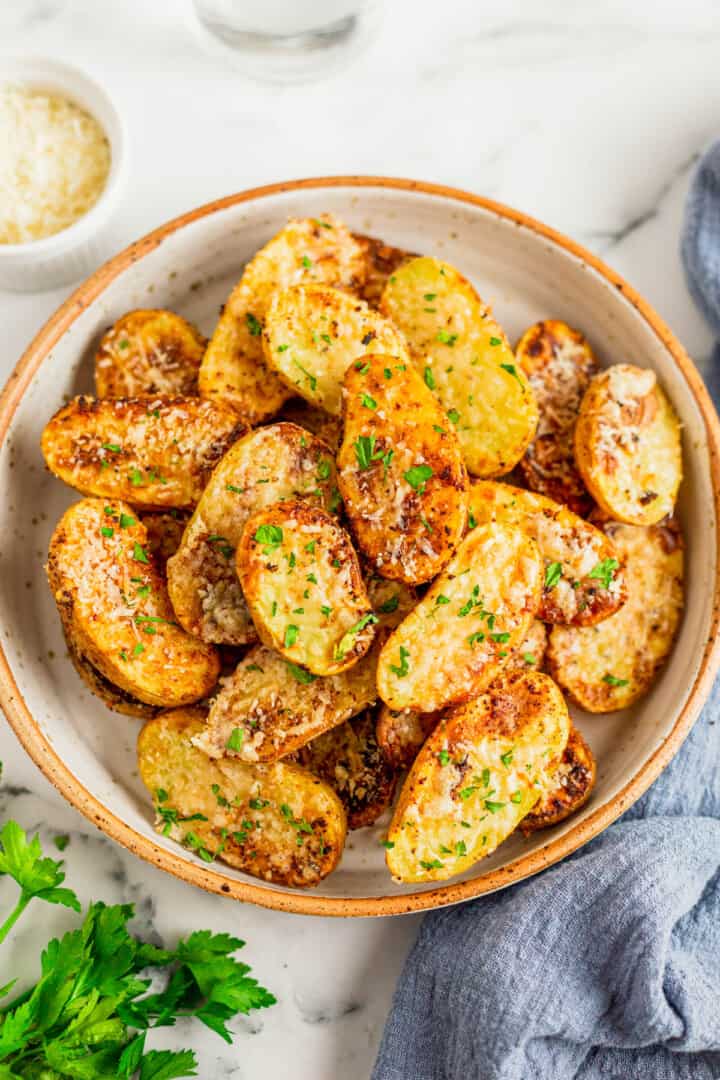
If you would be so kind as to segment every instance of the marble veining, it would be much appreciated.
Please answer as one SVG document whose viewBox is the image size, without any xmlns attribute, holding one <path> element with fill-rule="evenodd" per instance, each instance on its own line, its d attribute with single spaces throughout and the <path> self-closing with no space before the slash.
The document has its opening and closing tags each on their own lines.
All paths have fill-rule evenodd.
<svg viewBox="0 0 720 1080">
<path fill-rule="evenodd" d="M 256 86 L 201 49 L 177 0 L 104 5 L 92 0 L 70 0 L 59 8 L 49 1 L 1 32 L 8 50 L 53 55 L 84 67 L 104 83 L 126 114 L 131 143 L 131 181 L 114 231 L 118 248 L 175 214 L 232 190 L 296 176 L 356 172 L 411 176 L 465 187 L 515 205 L 568 233 L 610 262 L 659 310 L 702 368 L 708 361 L 712 340 L 685 291 L 677 249 L 682 209 L 694 163 L 718 130 L 720 111 L 720 24 L 713 0 L 643 0 L 582 6 L 570 0 L 547 0 L 540 10 L 535 0 L 458 0 L 450 6 L 415 0 L 388 1 L 384 32 L 367 53 L 329 81 L 293 88 Z M 346 921 L 306 918 L 241 905 L 202 893 L 140 861 L 103 836 L 61 799 L 3 727 L 0 742 L 4 771 L 0 812 L 39 832 L 52 852 L 52 836 L 67 832 L 67 880 L 82 898 L 135 903 L 137 931 L 161 944 L 199 926 L 230 931 L 246 940 L 245 959 L 279 999 L 275 1009 L 235 1022 L 235 1044 L 228 1048 L 213 1033 L 182 1024 L 154 1035 L 155 1046 L 195 1046 L 203 1079 L 364 1080 L 369 1074 L 397 974 L 417 931 L 419 917 Z M 73 912 L 38 904 L 2 949 L 2 980 L 32 977 L 44 941 L 76 924 Z M 69 290 L 31 296 L 0 295 L 0 376 L 5 377 L 29 340 Z M 9 907 L 14 886 L 0 879 L 0 911 Z"/>
</svg>

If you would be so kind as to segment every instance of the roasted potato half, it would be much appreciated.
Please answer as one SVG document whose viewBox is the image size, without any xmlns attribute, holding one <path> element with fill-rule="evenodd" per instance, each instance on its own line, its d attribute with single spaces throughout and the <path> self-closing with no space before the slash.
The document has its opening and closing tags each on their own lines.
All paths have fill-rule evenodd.
<svg viewBox="0 0 720 1080">
<path fill-rule="evenodd" d="M 549 636 L 548 659 L 551 674 L 580 707 L 592 713 L 605 713 L 627 708 L 646 694 L 670 651 L 683 609 L 683 543 L 677 524 L 672 522 L 646 528 L 607 521 L 604 527 L 625 567 L 628 596 L 622 608 L 607 620 L 593 627 L 553 627 Z"/>
<path fill-rule="evenodd" d="M 378 307 L 384 289 L 390 276 L 404 263 L 418 256 L 405 250 L 394 247 L 376 238 L 354 234 L 354 238 L 363 250 L 365 262 L 365 280 L 357 291 L 359 296 L 374 308 Z"/>
<path fill-rule="evenodd" d="M 277 417 L 278 420 L 291 422 L 315 435 L 325 443 L 335 454 L 339 448 L 342 440 L 342 420 L 340 416 L 332 416 L 301 398 L 292 398 L 284 404 Z"/>
<path fill-rule="evenodd" d="M 394 326 L 360 299 L 339 290 L 318 285 L 299 285 L 276 294 L 267 311 L 263 340 L 265 360 L 297 394 L 334 416 L 340 415 L 343 378 L 348 368 L 370 351 L 394 359 L 395 363 L 409 362 L 405 342 Z"/>
<path fill-rule="evenodd" d="M 295 664 L 300 665 L 316 676 L 334 675 L 350 667 L 366 653 L 374 639 L 378 618 L 373 612 L 356 555 L 348 535 L 329 513 L 307 502 L 298 500 L 272 506 L 258 512 L 248 519 L 237 553 L 238 575 L 260 639 Z"/>
<path fill-rule="evenodd" d="M 484 477 L 506 474 L 519 461 L 535 434 L 539 414 L 534 395 L 511 350 L 504 333 L 468 281 L 451 266 L 434 258 L 420 257 L 404 264 L 391 275 L 382 297 L 380 310 L 403 332 L 416 365 L 430 389 L 435 392 L 459 438 L 469 472 Z"/>
<path fill-rule="evenodd" d="M 298 752 L 296 760 L 310 772 L 328 783 L 337 793 L 346 809 L 349 830 L 353 830 L 373 824 L 391 804 L 396 784 L 396 773 L 385 758 L 378 744 L 375 731 L 375 715 L 370 709 L 360 715 L 327 731 L 307 744 Z"/>
<path fill-rule="evenodd" d="M 185 633 L 175 622 L 165 585 L 148 551 L 147 532 L 130 506 L 117 500 L 83 499 L 67 509 L 51 538 L 47 570 L 49 581 L 65 629 L 76 651 L 118 690 L 146 704 L 171 707 L 191 703 L 205 697 L 215 685 L 220 667 L 215 650 Z"/>
<path fill-rule="evenodd" d="M 408 709 L 400 711 L 391 710 L 383 704 L 378 713 L 376 728 L 376 737 L 386 759 L 396 770 L 409 769 L 429 734 L 437 725 L 441 717 L 441 712 L 423 713 Z"/>
<path fill-rule="evenodd" d="M 550 678 L 536 671 L 504 675 L 477 698 L 450 711 L 430 735 L 420 751 L 403 786 L 388 833 L 386 862 L 395 879 L 403 882 L 442 881 L 459 874 L 496 849 L 536 805 L 553 780 L 547 765 L 561 757 L 569 736 L 570 724 L 567 707 L 560 691 Z"/>
<path fill-rule="evenodd" d="M 653 371 L 628 364 L 617 364 L 605 370 L 593 378 L 584 396 L 575 432 L 575 454 L 578 467 L 588 489 L 602 510 L 613 519 L 638 526 L 657 524 L 672 512 L 682 476 L 682 457 L 679 420 L 661 388 Z"/>
<path fill-rule="evenodd" d="M 342 804 L 331 787 L 297 764 L 283 763 L 267 766 L 250 766 L 238 761 L 214 762 L 193 745 L 192 738 L 203 728 L 204 712 L 199 709 L 180 709 L 162 714 L 144 725 L 137 740 L 140 777 L 154 799 L 157 832 L 179 842 L 208 864 L 216 858 L 261 879 L 286 886 L 314 886 L 335 868 L 340 858 L 346 835 L 346 817 Z"/>
<path fill-rule="evenodd" d="M 171 509 L 167 511 L 146 512 L 141 515 L 141 520 L 147 531 L 148 552 L 153 556 L 161 573 L 165 576 L 167 560 L 178 551 L 188 519 L 188 513 Z"/>
<path fill-rule="evenodd" d="M 545 562 L 544 588 L 538 617 L 546 622 L 573 625 L 590 625 L 606 619 L 621 607 L 626 597 L 625 578 L 621 560 L 610 538 L 603 532 L 575 514 L 566 507 L 542 495 L 491 481 L 476 481 L 471 488 L 470 507 L 471 519 L 481 525 L 496 520 L 507 526 L 521 529 L 536 541 Z"/>
<path fill-rule="evenodd" d="M 505 661 L 525 638 L 540 601 L 544 571 L 542 558 L 535 542 L 520 530 L 493 523 L 475 528 L 461 544 L 456 554 L 419 603 L 390 636 L 382 650 L 378 666 L 378 691 L 382 700 L 394 711 L 409 709 L 430 713 L 449 705 L 462 702 L 482 692 L 497 677 Z"/>
<path fill-rule="evenodd" d="M 261 645 L 253 647 L 239 663 L 234 673 L 222 680 L 220 690 L 212 702 L 206 726 L 194 742 L 211 757 L 230 756 L 251 763 L 271 762 L 286 757 L 328 729 L 337 726 L 376 701 L 376 672 L 379 647 L 377 643 L 367 655 L 351 668 L 330 677 L 317 677 L 281 657 L 277 652 Z"/>
<path fill-rule="evenodd" d="M 596 782 L 596 762 L 591 750 L 578 730 L 572 726 L 567 744 L 558 764 L 551 771 L 552 783 L 535 806 L 520 824 L 521 831 L 526 835 L 543 828 L 547 828 L 568 818 L 588 801 Z"/>
<path fill-rule="evenodd" d="M 185 530 L 177 553 L 169 560 L 167 569 L 169 594 L 179 622 L 186 630 L 209 642 L 239 645 L 256 642 L 257 634 L 235 570 L 235 553 L 246 522 L 253 512 L 270 504 L 300 497 L 330 509 L 338 508 L 339 500 L 333 456 L 325 444 L 297 425 L 283 422 L 256 429 L 237 441 L 216 467 Z"/>
<path fill-rule="evenodd" d="M 227 400 L 249 424 L 255 425 L 273 415 L 292 394 L 286 383 L 264 362 L 261 336 L 268 306 L 274 294 L 299 283 L 335 286 L 339 288 L 354 289 L 362 285 L 366 272 L 364 251 L 342 223 L 329 213 L 320 218 L 292 220 L 252 258 L 227 301 L 207 349 L 199 374 L 199 389 L 203 396 Z"/>
<path fill-rule="evenodd" d="M 409 362 L 398 362 L 383 355 L 365 355 L 345 372 L 343 395 L 344 439 L 337 458 L 339 486 L 352 531 L 363 554 L 382 576 L 417 585 L 435 577 L 452 556 L 464 533 L 467 519 L 468 479 L 461 447 L 440 405 Z"/>
<path fill-rule="evenodd" d="M 113 399 L 99 400 L 87 397 L 77 397 L 61 408 L 45 427 L 41 440 L 42 453 L 51 472 L 83 494 L 124 500 L 138 507 L 167 508 L 189 508 L 197 502 L 214 467 L 230 446 L 245 430 L 233 410 L 221 404 L 190 397 L 172 398 L 158 396 L 151 398 Z"/>
<path fill-rule="evenodd" d="M 529 488 L 568 506 L 581 517 L 592 510 L 592 503 L 575 463 L 574 452 L 574 433 L 581 402 L 591 378 L 598 370 L 597 361 L 587 340 L 581 333 L 560 320 L 546 320 L 535 324 L 524 333 L 516 347 L 516 359 L 531 385 L 538 405 L 539 421 L 536 434 L 519 465 L 526 483 Z"/>
<path fill-rule="evenodd" d="M 197 394 L 198 373 L 207 342 L 197 328 L 170 310 L 134 310 L 121 317 L 102 337 L 95 359 L 95 383 L 97 398 L 122 398 L 154 395 L 187 396 Z"/>
</svg>

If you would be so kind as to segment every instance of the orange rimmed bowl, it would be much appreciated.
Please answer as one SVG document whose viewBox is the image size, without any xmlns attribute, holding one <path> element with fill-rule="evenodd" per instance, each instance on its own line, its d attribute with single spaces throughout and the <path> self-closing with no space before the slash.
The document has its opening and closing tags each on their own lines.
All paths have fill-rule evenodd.
<svg viewBox="0 0 720 1080">
<path fill-rule="evenodd" d="M 321 915 L 387 915 L 438 907 L 502 888 L 558 861 L 604 829 L 644 792 L 676 753 L 702 707 L 720 662 L 718 549 L 720 425 L 699 374 L 675 338 L 649 305 L 612 271 L 573 242 L 519 212 L 462 191 L 420 182 L 376 177 L 334 177 L 289 182 L 243 192 L 194 210 L 159 228 L 106 263 L 63 304 L 30 345 L 0 397 L 0 473 L 4 495 L 0 519 L 0 702 L 22 745 L 65 798 L 108 835 L 153 864 L 210 891 L 282 910 Z M 340 868 L 312 892 L 265 884 L 220 863 L 209 865 L 152 830 L 153 810 L 136 772 L 135 743 L 139 722 L 109 712 L 84 689 L 67 658 L 55 607 L 42 571 L 51 530 L 66 506 L 79 497 L 45 472 L 38 445 L 43 424 L 70 394 L 92 391 L 92 357 L 101 333 L 129 308 L 169 306 L 209 330 L 245 262 L 291 216 L 313 216 L 332 210 L 354 228 L 410 250 L 437 255 L 458 266 L 479 288 L 512 339 L 539 317 L 558 317 L 584 330 L 603 363 L 628 361 L 655 369 L 683 423 L 685 476 L 678 508 L 687 542 L 687 608 L 673 654 L 650 694 L 631 711 L 604 716 L 573 715 L 598 757 L 598 783 L 590 803 L 569 821 L 527 839 L 514 835 L 490 857 L 444 886 L 399 886 L 389 878 L 380 841 L 387 823 L 351 833 Z"/>
</svg>

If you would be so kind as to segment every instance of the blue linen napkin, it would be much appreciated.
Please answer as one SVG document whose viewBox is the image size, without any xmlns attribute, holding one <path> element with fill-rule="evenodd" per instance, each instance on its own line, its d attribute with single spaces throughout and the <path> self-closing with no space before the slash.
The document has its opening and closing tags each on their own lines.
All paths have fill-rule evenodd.
<svg viewBox="0 0 720 1080">
<path fill-rule="evenodd" d="M 600 837 L 557 866 L 504 892 L 427 915 L 399 982 L 373 1074 L 373 1080 L 718 1080 L 720 1076 L 720 772 L 715 718 L 720 715 L 720 681 L 681 751 L 644 797 Z M 720 142 L 702 160 L 690 191 L 682 249 L 691 293 L 720 337 Z"/>
</svg>

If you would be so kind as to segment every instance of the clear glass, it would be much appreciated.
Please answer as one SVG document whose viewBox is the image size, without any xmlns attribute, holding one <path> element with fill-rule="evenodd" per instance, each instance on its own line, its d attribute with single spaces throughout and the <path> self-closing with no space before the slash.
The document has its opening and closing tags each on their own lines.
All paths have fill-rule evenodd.
<svg viewBox="0 0 720 1080">
<path fill-rule="evenodd" d="M 379 25 L 383 0 L 193 0 L 197 23 L 206 43 L 233 60 L 236 66 L 255 79 L 274 82 L 299 82 L 320 77 L 343 65 L 371 40 Z"/>
</svg>

